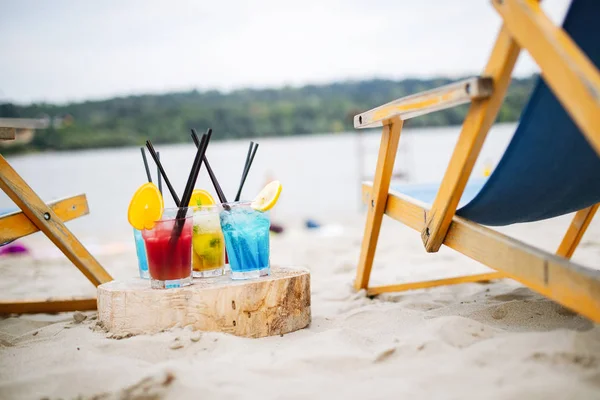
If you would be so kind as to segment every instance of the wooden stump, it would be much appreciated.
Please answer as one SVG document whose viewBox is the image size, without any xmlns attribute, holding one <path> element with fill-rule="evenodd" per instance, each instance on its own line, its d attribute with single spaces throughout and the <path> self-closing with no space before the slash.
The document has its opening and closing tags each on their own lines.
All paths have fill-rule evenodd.
<svg viewBox="0 0 600 400">
<path fill-rule="evenodd" d="M 177 326 L 190 326 L 201 331 L 218 331 L 246 337 L 261 337 L 292 332 L 307 326 L 311 320 L 310 275 L 306 269 L 293 268 L 272 267 L 270 276 L 254 280 L 232 281 L 228 275 L 214 278 L 194 279 L 194 284 L 183 288 L 162 290 L 150 288 L 150 281 L 136 278 L 125 281 L 112 281 L 98 286 L 98 307 L 99 321 L 112 335 L 121 336 L 156 333 Z"/>
</svg>

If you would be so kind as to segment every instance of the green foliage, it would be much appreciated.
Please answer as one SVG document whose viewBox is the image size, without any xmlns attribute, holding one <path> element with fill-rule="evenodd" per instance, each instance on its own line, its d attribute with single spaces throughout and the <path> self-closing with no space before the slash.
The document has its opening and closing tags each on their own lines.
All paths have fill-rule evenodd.
<svg viewBox="0 0 600 400">
<path fill-rule="evenodd" d="M 37 104 L 22 106 L 11 104 L 0 104 L 0 117 L 36 118 L 45 115 L 52 117 L 70 115 L 74 122 L 60 128 L 51 127 L 43 131 L 38 131 L 31 143 L 4 149 L 11 152 L 32 151 L 51 149 L 56 150 L 142 145 L 147 138 L 156 143 L 189 142 L 189 128 L 203 131 L 210 126 L 214 132 L 213 138 L 217 140 L 251 137 L 282 136 L 353 131 L 352 119 L 353 115 L 403 96 L 434 88 L 453 81 L 443 78 L 425 80 L 407 79 L 399 81 L 381 80 L 336 83 L 318 86 L 310 85 L 298 88 L 285 87 L 280 89 L 244 89 L 226 93 L 214 91 L 193 91 L 160 95 L 141 95 L 63 105 Z M 532 90 L 536 77 L 514 79 L 499 114 L 498 122 L 516 121 Z M 407 127 L 455 125 L 461 124 L 468 108 L 467 105 L 408 120 Z"/>
</svg>

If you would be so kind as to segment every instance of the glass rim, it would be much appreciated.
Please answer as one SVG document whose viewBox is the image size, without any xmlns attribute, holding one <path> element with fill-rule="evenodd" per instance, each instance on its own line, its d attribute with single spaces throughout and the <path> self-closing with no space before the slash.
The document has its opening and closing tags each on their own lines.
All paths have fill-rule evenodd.
<svg viewBox="0 0 600 400">
<path fill-rule="evenodd" d="M 217 209 L 222 205 L 220 204 L 210 204 L 206 205 L 194 206 L 190 206 L 187 208 L 191 208 L 194 212 L 199 211 L 206 209 L 207 210 Z"/>
<path fill-rule="evenodd" d="M 189 214 L 189 210 L 193 211 L 192 207 L 170 207 L 168 208 L 163 208 L 162 211 L 161 218 L 153 222 L 157 223 L 171 221 L 180 220 L 184 220 L 193 216 L 193 212 Z M 181 210 L 186 209 L 186 213 L 182 218 L 177 218 L 177 213 Z M 164 215 L 167 214 L 167 216 Z"/>
<path fill-rule="evenodd" d="M 221 204 L 222 208 L 224 206 L 231 206 L 229 207 L 236 206 L 243 206 L 248 205 L 249 207 L 252 203 L 252 201 L 246 200 L 244 201 L 237 201 L 222 203 Z"/>
</svg>

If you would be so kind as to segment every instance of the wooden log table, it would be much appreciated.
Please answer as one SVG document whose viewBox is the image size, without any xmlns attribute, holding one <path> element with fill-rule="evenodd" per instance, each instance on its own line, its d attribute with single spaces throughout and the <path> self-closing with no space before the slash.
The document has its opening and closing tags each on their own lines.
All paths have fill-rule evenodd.
<svg viewBox="0 0 600 400">
<path fill-rule="evenodd" d="M 306 269 L 287 267 L 272 267 L 270 276 L 252 280 L 242 280 L 234 281 L 227 275 L 212 278 L 194 279 L 194 284 L 183 288 L 161 290 L 151 289 L 149 281 L 138 278 L 122 281 L 111 281 L 98 286 L 97 291 L 99 321 L 107 331 L 114 335 L 121 336 L 156 333 L 177 326 L 191 326 L 196 330 L 225 332 L 239 336 L 255 338 L 288 333 L 307 327 L 311 320 L 310 275 Z"/>
</svg>

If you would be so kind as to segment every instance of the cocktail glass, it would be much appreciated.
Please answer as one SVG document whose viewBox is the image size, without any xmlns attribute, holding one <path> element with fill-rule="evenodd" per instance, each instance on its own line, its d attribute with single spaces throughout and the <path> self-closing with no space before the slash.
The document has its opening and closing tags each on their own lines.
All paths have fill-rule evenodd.
<svg viewBox="0 0 600 400">
<path fill-rule="evenodd" d="M 192 269 L 193 267 L 193 277 L 209 277 L 222 275 L 225 263 L 225 244 L 219 217 L 220 207 L 215 205 L 205 206 L 194 207 L 192 244 L 193 252 Z"/>
<path fill-rule="evenodd" d="M 231 272 L 232 279 L 252 279 L 270 274 L 269 251 L 269 236 L 270 220 L 268 212 L 259 212 L 250 207 L 251 202 L 235 202 L 222 205 L 220 216 L 221 227 L 224 235 Z"/>
<path fill-rule="evenodd" d="M 161 219 L 155 222 L 155 226 L 151 229 L 142 231 L 142 235 L 145 243 L 151 283 L 151 287 L 160 289 L 167 288 L 175 288 L 190 285 L 192 281 L 192 244 L 193 210 L 189 208 L 164 209 Z"/>
<path fill-rule="evenodd" d="M 140 278 L 146 279 L 150 278 L 149 274 L 145 243 L 140 230 L 133 228 L 137 256 L 138 260 L 138 266 Z"/>
</svg>

